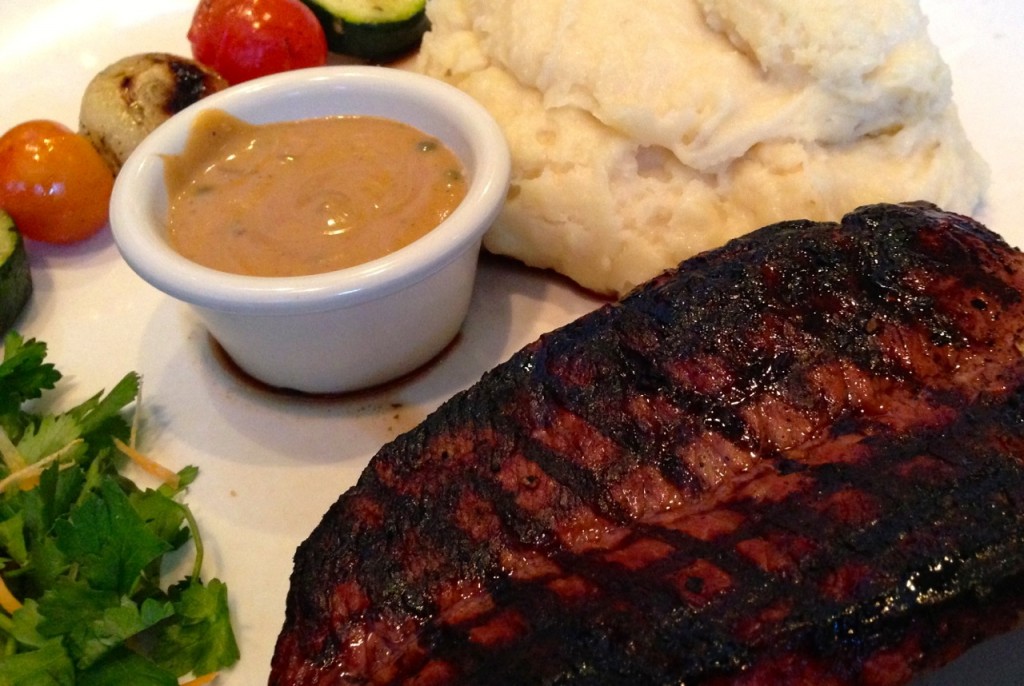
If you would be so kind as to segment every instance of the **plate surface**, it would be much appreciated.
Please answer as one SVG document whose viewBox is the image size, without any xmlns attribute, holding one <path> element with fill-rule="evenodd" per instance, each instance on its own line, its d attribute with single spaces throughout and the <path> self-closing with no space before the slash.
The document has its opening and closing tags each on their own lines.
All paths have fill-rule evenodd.
<svg viewBox="0 0 1024 686">
<path fill-rule="evenodd" d="M 187 495 L 204 535 L 207 552 L 204 574 L 227 581 L 242 655 L 240 663 L 215 682 L 224 686 L 248 686 L 265 683 L 274 642 L 282 621 L 292 554 L 337 496 L 350 485 L 379 446 L 420 421 L 447 397 L 473 383 L 484 372 L 539 335 L 592 309 L 602 302 L 552 274 L 528 270 L 505 261 L 485 258 L 468 320 L 460 337 L 438 359 L 400 383 L 339 399 L 310 399 L 262 390 L 228 369 L 204 332 L 185 310 L 144 283 L 123 263 L 106 230 L 84 244 L 59 249 L 31 242 L 29 249 L 36 291 L 30 308 L 17 327 L 24 333 L 49 343 L 51 360 L 66 374 L 66 402 L 77 401 L 115 383 L 125 373 L 135 369 L 144 375 L 144 448 L 173 469 L 196 463 L 201 475 Z M 55 119 L 76 127 L 80 94 L 93 74 L 118 58 L 136 52 L 165 51 L 189 55 L 185 35 L 196 0 L 3 0 L 0 10 L 0 132 L 30 118 Z M 992 187 L 978 218 L 1018 247 L 1024 242 L 1024 131 L 1018 122 L 1024 106 L 1024 43 L 1024 5 L 1015 0 L 922 0 L 933 37 L 953 71 L 955 96 L 969 136 L 992 168 Z M 917 686 L 1018 686 L 1024 682 L 1024 630 L 986 643 Z"/>
</svg>

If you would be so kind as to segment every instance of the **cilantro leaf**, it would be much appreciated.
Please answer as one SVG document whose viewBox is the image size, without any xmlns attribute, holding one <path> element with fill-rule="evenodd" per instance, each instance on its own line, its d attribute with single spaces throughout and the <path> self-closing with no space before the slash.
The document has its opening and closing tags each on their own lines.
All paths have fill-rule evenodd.
<svg viewBox="0 0 1024 686">
<path fill-rule="evenodd" d="M 175 675 L 139 654 L 129 650 L 119 650 L 111 653 L 108 657 L 78 674 L 77 686 L 124 686 L 128 683 L 132 686 L 178 686 L 178 680 Z"/>
<path fill-rule="evenodd" d="M 0 686 L 75 686 L 74 667 L 58 639 L 47 643 L 39 649 L 7 656 L 0 660 Z"/>
<path fill-rule="evenodd" d="M 0 521 L 0 550 L 12 561 L 22 566 L 28 562 L 28 551 L 24 534 L 24 517 L 18 512 Z M 2 568 L 4 556 L 0 555 L 0 568 Z"/>
<path fill-rule="evenodd" d="M 50 415 L 42 418 L 38 423 L 28 424 L 25 428 L 16 446 L 27 462 L 34 463 L 63 448 L 82 436 L 81 428 L 77 420 L 69 415 L 62 415 L 54 416 Z M 81 456 L 85 451 L 87 446 L 80 444 L 75 447 L 76 456 Z"/>
<path fill-rule="evenodd" d="M 122 459 L 113 439 L 128 440 L 132 427 L 122 413 L 139 395 L 140 377 L 134 373 L 127 374 L 107 393 L 100 392 L 62 414 L 39 412 L 31 402 L 56 385 L 62 374 L 45 361 L 46 345 L 13 332 L 5 338 L 0 369 L 0 477 L 6 486 L 0 493 L 0 561 L 4 584 L 22 604 L 10 617 L 0 614 L 0 686 L 105 685 L 175 686 L 182 675 L 218 671 L 238 661 L 239 653 L 230 621 L 226 586 L 215 578 L 205 585 L 200 577 L 203 554 L 198 525 L 189 508 L 177 499 L 199 474 L 193 465 L 179 470 L 176 484 L 143 490 L 118 469 Z M 196 550 L 192 574 L 164 589 L 161 565 L 166 554 L 191 542 Z"/>
<path fill-rule="evenodd" d="M 11 632 L 12 637 L 24 645 L 34 648 L 41 648 L 45 646 L 48 640 L 37 630 L 41 617 L 38 611 L 38 602 L 34 599 L 30 598 L 25 601 L 23 606 L 12 615 Z"/>
<path fill-rule="evenodd" d="M 62 470 L 56 465 L 52 465 L 40 474 L 40 481 L 36 488 L 8 493 L 8 503 L 17 508 L 23 513 L 26 521 L 26 528 L 34 538 L 39 539 L 46 536 L 54 523 L 59 517 L 66 516 L 82 491 L 85 478 L 84 472 L 78 466 Z"/>
<path fill-rule="evenodd" d="M 96 431 L 107 423 L 113 421 L 117 426 L 128 427 L 119 413 L 138 396 L 140 385 L 140 377 L 134 373 L 130 373 L 123 377 L 106 395 L 98 394 L 68 412 L 81 421 L 83 435 L 87 435 Z"/>
<path fill-rule="evenodd" d="M 52 389 L 61 376 L 52 364 L 43 362 L 46 354 L 46 345 L 33 339 L 26 341 L 16 331 L 10 331 L 5 338 L 3 360 L 0 364 L 0 416 L 18 413 L 22 404 L 28 400 L 39 398 L 44 390 Z"/>
<path fill-rule="evenodd" d="M 160 490 L 147 490 L 137 492 L 129 496 L 133 507 L 154 535 L 167 543 L 170 549 L 176 549 L 185 544 L 190 538 L 190 531 L 183 526 L 185 521 L 185 511 L 182 505 Z"/>
<path fill-rule="evenodd" d="M 37 607 L 41 618 L 36 629 L 43 637 L 62 637 L 76 665 L 81 668 L 88 667 L 111 651 L 121 647 L 129 639 L 173 614 L 173 608 L 170 603 L 147 598 L 140 606 L 126 597 L 112 592 L 96 590 L 85 583 L 64 579 L 44 594 Z"/>
<path fill-rule="evenodd" d="M 191 670 L 198 674 L 215 672 L 235 662 L 239 657 L 239 650 L 230 625 L 227 586 L 214 578 L 206 586 L 193 580 L 180 584 L 169 590 L 181 621 L 160 625 L 156 636 L 154 658 L 176 673 L 181 673 Z"/>
<path fill-rule="evenodd" d="M 127 496 L 111 478 L 100 484 L 100 489 L 74 510 L 69 518 L 56 521 L 54 527 L 59 549 L 77 565 L 79 576 L 97 589 L 113 591 L 122 594 L 131 594 L 143 570 L 172 548 L 167 543 L 153 533 L 132 506 Z"/>
</svg>

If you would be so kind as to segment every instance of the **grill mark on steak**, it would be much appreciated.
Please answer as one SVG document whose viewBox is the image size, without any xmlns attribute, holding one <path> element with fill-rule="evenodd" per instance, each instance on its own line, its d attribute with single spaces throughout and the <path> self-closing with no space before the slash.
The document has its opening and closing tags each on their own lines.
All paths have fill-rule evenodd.
<svg viewBox="0 0 1024 686">
<path fill-rule="evenodd" d="M 919 204 L 862 207 L 838 224 L 790 222 L 766 228 L 692 259 L 613 304 L 544 336 L 446 403 L 420 426 L 381 449 L 355 487 L 341 497 L 297 553 L 285 619 L 272 664 L 271 684 L 715 684 L 901 684 L 983 637 L 1009 627 L 1024 601 L 1024 517 L 1024 257 L 972 220 Z"/>
</svg>

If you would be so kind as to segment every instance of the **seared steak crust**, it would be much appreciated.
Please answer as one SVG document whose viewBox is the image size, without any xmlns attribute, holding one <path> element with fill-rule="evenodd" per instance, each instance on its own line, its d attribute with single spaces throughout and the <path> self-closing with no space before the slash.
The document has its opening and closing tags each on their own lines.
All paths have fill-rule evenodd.
<svg viewBox="0 0 1024 686">
<path fill-rule="evenodd" d="M 901 684 L 991 633 L 1010 627 L 1024 598 L 1024 257 L 975 221 L 920 204 L 865 206 L 833 225 L 799 221 L 770 226 L 692 259 L 614 303 L 542 337 L 443 405 L 419 427 L 385 446 L 297 551 L 284 624 L 272 665 L 271 684 L 516 684 Z"/>
</svg>

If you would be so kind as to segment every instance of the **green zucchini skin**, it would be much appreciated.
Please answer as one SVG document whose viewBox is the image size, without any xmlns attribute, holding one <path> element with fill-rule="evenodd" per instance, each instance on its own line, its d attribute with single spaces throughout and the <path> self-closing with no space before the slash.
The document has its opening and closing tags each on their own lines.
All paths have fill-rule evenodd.
<svg viewBox="0 0 1024 686">
<path fill-rule="evenodd" d="M 33 287 L 27 255 L 21 234 L 17 231 L 13 221 L 6 213 L 0 210 L 0 335 L 12 327 L 30 299 Z"/>
<path fill-rule="evenodd" d="M 356 6 L 363 6 L 365 2 L 350 3 L 345 0 L 302 0 L 312 11 L 323 26 L 330 51 L 336 53 L 374 62 L 381 62 L 396 58 L 416 48 L 430 25 L 426 13 L 426 0 L 381 0 L 372 4 L 378 11 L 371 16 Z"/>
</svg>

